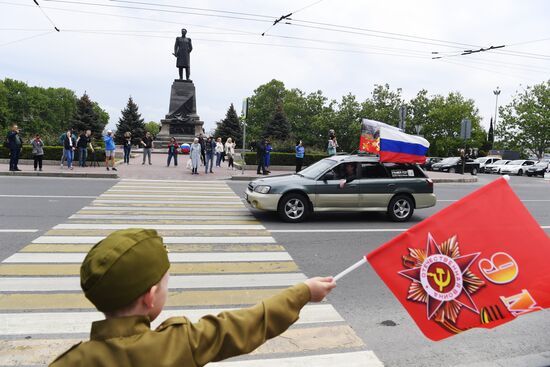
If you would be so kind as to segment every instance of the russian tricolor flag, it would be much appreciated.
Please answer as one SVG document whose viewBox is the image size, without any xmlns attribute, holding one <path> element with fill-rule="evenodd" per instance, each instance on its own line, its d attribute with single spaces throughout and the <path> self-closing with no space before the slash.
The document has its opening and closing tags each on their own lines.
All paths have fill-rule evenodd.
<svg viewBox="0 0 550 367">
<path fill-rule="evenodd" d="M 407 134 L 395 127 L 378 121 L 363 119 L 362 123 L 361 150 L 372 152 L 371 146 L 377 147 L 381 162 L 408 163 L 417 163 L 421 164 L 425 163 L 427 153 L 429 146 L 429 142 L 425 139 L 421 137 Z M 379 140 L 374 144 L 369 144 L 372 140 L 370 139 Z M 363 149 L 366 145 L 368 149 Z"/>
</svg>

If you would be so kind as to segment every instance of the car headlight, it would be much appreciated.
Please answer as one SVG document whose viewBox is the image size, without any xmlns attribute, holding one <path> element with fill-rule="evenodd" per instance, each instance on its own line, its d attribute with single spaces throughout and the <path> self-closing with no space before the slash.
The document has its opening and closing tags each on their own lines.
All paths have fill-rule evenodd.
<svg viewBox="0 0 550 367">
<path fill-rule="evenodd" d="M 270 192 L 271 187 L 267 185 L 259 185 L 254 188 L 254 191 L 262 194 L 266 194 Z"/>
</svg>

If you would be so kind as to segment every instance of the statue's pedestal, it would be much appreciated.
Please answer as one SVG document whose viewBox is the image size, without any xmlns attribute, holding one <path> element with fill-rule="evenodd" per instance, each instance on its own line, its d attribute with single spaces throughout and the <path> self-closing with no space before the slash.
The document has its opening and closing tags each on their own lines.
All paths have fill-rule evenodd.
<svg viewBox="0 0 550 367">
<path fill-rule="evenodd" d="M 171 137 L 175 137 L 178 143 L 191 143 L 195 137 L 203 132 L 203 124 L 196 112 L 196 102 L 195 87 L 192 81 L 180 80 L 174 80 L 171 89 L 169 112 L 164 119 L 161 120 L 161 129 L 153 144 L 154 148 L 159 148 L 166 147 Z"/>
</svg>

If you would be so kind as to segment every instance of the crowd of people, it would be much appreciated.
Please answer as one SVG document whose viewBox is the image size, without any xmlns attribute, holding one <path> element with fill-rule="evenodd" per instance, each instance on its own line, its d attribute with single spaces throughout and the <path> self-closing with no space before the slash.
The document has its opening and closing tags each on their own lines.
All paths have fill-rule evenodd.
<svg viewBox="0 0 550 367">
<path fill-rule="evenodd" d="M 223 162 L 227 161 L 227 168 L 234 170 L 235 143 L 232 138 L 227 138 L 225 144 L 220 137 L 206 136 L 201 134 L 190 144 L 179 144 L 175 137 L 171 137 L 166 147 L 167 151 L 167 159 L 166 166 L 169 167 L 173 160 L 174 166 L 178 166 L 178 154 L 189 153 L 190 157 L 187 166 L 194 174 L 198 174 L 199 166 L 204 167 L 204 174 L 213 173 L 214 167 L 220 168 Z M 79 167 L 87 167 L 88 149 L 94 154 L 91 162 L 96 162 L 91 130 L 82 131 L 77 137 L 73 129 L 69 129 L 59 137 L 59 143 L 63 146 L 60 164 L 61 169 L 66 165 L 68 169 L 73 170 L 73 162 L 77 152 Z M 20 135 L 21 130 L 14 124 L 6 137 L 6 146 L 10 152 L 9 171 L 20 171 L 18 164 L 23 144 L 23 140 Z M 257 174 L 267 175 L 270 173 L 271 155 L 273 148 L 269 139 L 264 138 L 257 142 L 251 143 L 251 148 L 256 151 L 257 159 Z M 102 139 L 105 145 L 105 169 L 117 171 L 115 165 L 115 155 L 116 147 L 112 130 L 108 130 Z M 34 161 L 34 170 L 42 171 L 44 151 L 44 143 L 38 133 L 30 142 Z M 144 136 L 139 139 L 139 145 L 142 149 L 142 165 L 148 164 L 153 165 L 151 160 L 154 138 L 150 132 L 146 132 Z M 125 132 L 122 146 L 124 155 L 124 164 L 129 165 L 133 145 L 131 132 Z M 301 140 L 297 140 L 295 148 L 296 172 L 302 170 L 305 154 L 305 148 Z M 336 155 L 338 146 L 334 130 L 330 130 L 326 153 L 330 156 Z"/>
</svg>

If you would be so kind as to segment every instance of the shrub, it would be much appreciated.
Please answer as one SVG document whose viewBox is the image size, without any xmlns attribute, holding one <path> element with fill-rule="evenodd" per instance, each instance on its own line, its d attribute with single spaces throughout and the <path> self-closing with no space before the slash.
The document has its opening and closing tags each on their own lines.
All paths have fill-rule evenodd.
<svg viewBox="0 0 550 367">
<path fill-rule="evenodd" d="M 44 153 L 43 160 L 60 160 L 63 151 L 63 147 L 59 146 L 44 146 Z M 33 159 L 32 150 L 32 146 L 28 145 L 24 145 L 19 159 Z M 101 162 L 105 160 L 105 154 L 104 150 L 100 149 L 95 149 L 95 161 Z M 0 147 L 0 159 L 9 159 L 9 150 L 5 147 Z M 88 149 L 88 153 L 87 160 L 91 161 L 93 157 L 90 149 Z M 78 156 L 78 152 L 75 152 L 75 158 L 79 157 Z"/>
<path fill-rule="evenodd" d="M 272 152 L 270 156 L 270 164 L 274 166 L 294 166 L 296 163 L 296 158 L 295 153 L 286 153 Z M 310 165 L 328 156 L 325 154 L 306 154 L 304 157 L 304 166 Z M 245 156 L 243 157 L 247 165 L 257 165 L 257 158 L 256 153 L 248 152 L 240 155 Z"/>
</svg>

